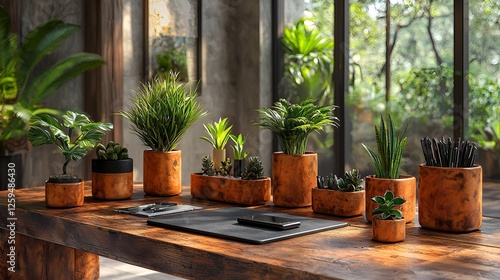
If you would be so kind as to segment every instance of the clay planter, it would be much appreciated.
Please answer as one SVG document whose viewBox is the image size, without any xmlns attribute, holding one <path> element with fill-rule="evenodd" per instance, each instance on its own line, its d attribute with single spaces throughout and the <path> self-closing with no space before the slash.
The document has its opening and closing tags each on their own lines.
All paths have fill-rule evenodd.
<svg viewBox="0 0 500 280">
<path fill-rule="evenodd" d="M 226 160 L 226 150 L 224 149 L 213 149 L 213 151 L 212 155 L 213 159 L 214 169 L 219 169 L 221 166 L 221 162 Z"/>
<path fill-rule="evenodd" d="M 373 175 L 365 177 L 365 187 L 366 195 L 365 199 L 366 203 L 365 217 L 368 222 L 372 222 L 372 211 L 379 205 L 370 199 L 375 196 L 383 196 L 387 190 L 391 190 L 394 194 L 395 197 L 399 196 L 405 199 L 407 201 L 402 205 L 394 208 L 401 210 L 404 217 L 405 217 L 406 223 L 412 222 L 416 215 L 416 178 L 413 176 L 405 175 L 401 175 L 399 179 L 388 179 L 378 178 Z"/>
<path fill-rule="evenodd" d="M 312 208 L 314 212 L 324 214 L 342 217 L 353 217 L 362 215 L 365 211 L 365 190 L 350 192 L 343 192 L 334 190 L 313 188 L 312 191 Z"/>
<path fill-rule="evenodd" d="M 95 198 L 105 200 L 116 200 L 127 199 L 131 197 L 133 193 L 133 160 L 130 158 L 127 159 L 117 160 L 106 160 L 92 159 L 92 196 Z"/>
<path fill-rule="evenodd" d="M 318 168 L 317 153 L 309 152 L 299 155 L 290 155 L 279 152 L 275 152 L 272 156 L 272 183 L 273 201 L 276 206 L 285 207 L 304 207 L 311 206 L 312 200 L 312 188 L 316 187 L 317 183 Z"/>
<path fill-rule="evenodd" d="M 180 194 L 182 189 L 181 180 L 181 152 L 180 150 L 165 152 L 158 152 L 150 150 L 145 150 L 143 154 L 144 159 L 143 166 L 143 187 L 144 191 L 147 195 L 158 196 L 172 196 Z"/>
<path fill-rule="evenodd" d="M 257 205 L 264 204 L 271 200 L 271 179 L 269 178 L 253 180 L 243 180 L 238 178 L 217 176 L 207 176 L 199 173 L 191 174 L 191 195 L 196 198 L 206 199 L 216 201 L 246 205 Z"/>
<path fill-rule="evenodd" d="M 45 186 L 45 203 L 48 207 L 57 208 L 68 208 L 82 206 L 84 202 L 84 182 L 80 180 L 79 182 L 65 183 L 57 183 L 46 181 Z"/>
<path fill-rule="evenodd" d="M 482 224 L 482 167 L 478 165 L 470 168 L 460 168 L 432 167 L 421 164 L 419 167 L 418 177 L 419 177 L 418 219 L 421 226 L 428 229 L 453 232 L 468 232 L 476 230 L 480 228 Z"/>
<path fill-rule="evenodd" d="M 378 216 L 373 217 L 372 228 L 372 234 L 373 240 L 379 241 L 381 242 L 392 243 L 404 241 L 406 234 L 406 223 L 404 219 L 391 220 L 391 219 L 387 220 L 383 220 Z"/>
</svg>

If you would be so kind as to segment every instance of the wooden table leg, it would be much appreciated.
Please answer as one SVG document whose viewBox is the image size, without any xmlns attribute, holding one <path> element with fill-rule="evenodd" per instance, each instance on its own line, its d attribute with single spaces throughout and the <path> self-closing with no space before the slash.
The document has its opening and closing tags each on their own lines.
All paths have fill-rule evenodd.
<svg viewBox="0 0 500 280">
<path fill-rule="evenodd" d="M 14 239 L 9 237 L 10 232 L 1 228 L 0 233 L 0 279 L 59 279 L 99 279 L 100 267 L 99 260 L 99 256 L 79 250 L 48 242 L 37 239 L 16 233 Z M 8 243 L 13 241 L 11 240 L 15 240 L 15 244 Z M 11 267 L 14 263 L 15 267 Z M 15 245 L 15 248 L 10 247 Z"/>
</svg>

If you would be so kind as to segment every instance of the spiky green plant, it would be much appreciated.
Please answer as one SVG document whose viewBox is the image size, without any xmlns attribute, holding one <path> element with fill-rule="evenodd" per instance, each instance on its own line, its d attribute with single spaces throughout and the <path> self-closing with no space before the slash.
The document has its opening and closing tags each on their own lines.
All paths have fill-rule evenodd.
<svg viewBox="0 0 500 280">
<path fill-rule="evenodd" d="M 367 151 L 374 166 L 377 178 L 398 179 L 403 152 L 408 138 L 404 136 L 406 128 L 402 131 L 396 131 L 391 118 L 389 114 L 388 119 L 388 127 L 386 124 L 382 116 L 381 118 L 379 127 L 375 126 L 375 130 L 378 154 L 363 144 L 362 145 L 366 151 Z"/>
<path fill-rule="evenodd" d="M 198 87 L 191 88 L 190 85 L 177 81 L 177 73 L 172 72 L 164 78 L 157 76 L 147 83 L 142 85 L 136 92 L 135 98 L 132 102 L 133 106 L 129 111 L 120 111 L 119 114 L 132 122 L 132 129 L 135 134 L 139 136 L 144 145 L 148 146 L 154 151 L 158 151 L 165 152 L 174 150 L 181 139 L 193 123 L 207 115 L 201 108 L 200 103 L 196 100 Z"/>
<path fill-rule="evenodd" d="M 374 215 L 381 214 L 381 219 L 401 219 L 403 218 L 401 210 L 395 208 L 396 206 L 400 206 L 407 201 L 401 197 L 395 197 L 391 190 L 387 190 L 383 196 L 376 196 L 371 198 L 371 200 L 377 203 L 378 207 L 373 210 L 372 213 Z"/>
<path fill-rule="evenodd" d="M 62 122 L 52 116 L 45 114 L 35 116 L 31 119 L 30 126 L 28 133 L 28 138 L 31 142 L 33 146 L 37 146 L 49 144 L 53 144 L 57 146 L 62 154 L 65 158 L 65 162 L 63 166 L 63 174 L 66 174 L 66 168 L 70 161 L 77 161 L 87 154 L 88 150 L 93 148 L 101 139 L 105 135 L 104 131 L 110 131 L 113 127 L 112 123 L 93 122 L 84 114 L 68 111 L 62 118 Z"/>
<path fill-rule="evenodd" d="M 261 161 L 259 157 L 257 156 L 256 156 L 249 157 L 249 161 L 247 166 L 246 166 L 245 170 L 242 174 L 242 178 L 248 180 L 252 180 L 265 178 L 265 174 L 263 166 Z"/>
<path fill-rule="evenodd" d="M 218 122 L 204 124 L 204 127 L 209 137 L 201 136 L 200 138 L 210 143 L 214 149 L 224 149 L 227 143 L 230 138 L 231 134 L 232 125 L 228 125 L 228 118 L 222 119 L 220 117 Z"/>
<path fill-rule="evenodd" d="M 260 114 L 257 125 L 264 129 L 269 129 L 276 134 L 280 146 L 284 154 L 304 154 L 306 150 L 309 133 L 322 131 L 327 126 L 338 126 L 338 118 L 334 116 L 333 112 L 336 106 L 332 105 L 328 105 L 322 106 L 314 104 L 312 99 L 308 99 L 303 101 L 298 104 L 293 104 L 284 99 L 281 99 L 269 108 L 264 108 L 257 110 Z"/>
<path fill-rule="evenodd" d="M 32 116 L 42 114 L 61 115 L 60 110 L 42 107 L 40 103 L 59 89 L 64 84 L 88 70 L 102 65 L 104 61 L 100 55 L 81 52 L 65 57 L 43 69 L 34 70 L 39 68 L 39 62 L 46 56 L 58 48 L 71 36 L 79 30 L 79 26 L 56 19 L 50 19 L 29 32 L 23 40 L 19 40 L 17 35 L 10 32 L 11 15 L 0 5 L 0 111 L 1 115 L 0 130 L 0 141 L 18 139 L 26 135 L 28 131 L 28 125 Z"/>
<path fill-rule="evenodd" d="M 235 161 L 236 160 L 241 160 L 245 159 L 248 155 L 246 151 L 245 150 L 244 144 L 245 144 L 247 138 L 240 134 L 238 136 L 231 134 L 230 137 L 234 144 L 234 145 L 230 147 L 232 148 Z"/>
<path fill-rule="evenodd" d="M 207 155 L 202 158 L 202 173 L 209 176 L 212 176 L 216 175 L 212 159 L 211 160 L 210 156 Z"/>
<path fill-rule="evenodd" d="M 97 144 L 96 147 L 96 155 L 98 159 L 103 160 L 118 160 L 127 159 L 129 158 L 128 153 L 128 149 L 113 141 L 109 141 L 107 145 L 105 146 L 101 143 Z"/>
</svg>

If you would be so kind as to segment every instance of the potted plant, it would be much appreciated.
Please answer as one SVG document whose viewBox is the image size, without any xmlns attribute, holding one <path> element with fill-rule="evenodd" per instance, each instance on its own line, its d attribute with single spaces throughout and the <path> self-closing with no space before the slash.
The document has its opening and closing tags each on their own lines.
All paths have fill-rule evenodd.
<svg viewBox="0 0 500 280">
<path fill-rule="evenodd" d="M 79 53 L 65 57 L 47 67 L 40 69 L 39 63 L 46 55 L 50 54 L 80 29 L 79 26 L 54 19 L 49 20 L 30 30 L 23 40 L 18 39 L 17 34 L 11 33 L 11 19 L 9 14 L 0 4 L 0 48 L 1 52 L 0 67 L 0 170 L 0 189 L 7 186 L 5 179 L 9 178 L 3 173 L 9 163 L 15 163 L 16 169 L 16 187 L 22 187 L 22 165 L 25 156 L 29 149 L 29 142 L 26 137 L 29 127 L 29 123 L 32 116 L 44 113 L 55 115 L 62 115 L 59 110 L 44 107 L 40 105 L 42 101 L 56 92 L 62 85 L 88 70 L 102 65 L 104 62 L 101 56 L 88 53 Z"/>
<path fill-rule="evenodd" d="M 228 118 L 221 119 L 220 117 L 218 122 L 204 124 L 204 127 L 209 137 L 201 136 L 200 138 L 206 141 L 212 145 L 213 149 L 213 153 L 212 155 L 215 169 L 220 168 L 221 163 L 226 159 L 226 152 L 225 147 L 227 143 L 230 138 L 231 134 L 232 125 L 228 125 Z"/>
<path fill-rule="evenodd" d="M 383 117 L 381 117 L 379 126 L 375 126 L 375 131 L 378 154 L 363 144 L 362 145 L 369 155 L 375 169 L 375 175 L 365 176 L 366 205 L 365 215 L 367 222 L 372 222 L 372 212 L 377 204 L 369 198 L 383 195 L 386 190 L 389 190 L 397 196 L 403 197 L 408 202 L 400 208 L 407 223 L 412 222 L 416 215 L 416 177 L 408 175 L 400 175 L 400 166 L 403 153 L 407 140 L 405 135 L 406 129 L 401 131 L 397 131 L 394 126 L 391 118 L 389 114 L 387 126 Z"/>
<path fill-rule="evenodd" d="M 45 199 L 47 207 L 62 208 L 81 206 L 84 201 L 84 184 L 81 178 L 75 175 L 67 174 L 67 166 L 72 161 L 78 161 L 86 155 L 89 149 L 92 149 L 101 139 L 105 135 L 104 131 L 110 131 L 113 127 L 112 123 L 92 122 L 85 114 L 77 113 L 72 111 L 68 111 L 62 117 L 62 121 L 46 114 L 35 116 L 31 119 L 28 137 L 33 146 L 52 144 L 56 145 L 65 159 L 61 174 L 51 175 L 45 184 Z"/>
<path fill-rule="evenodd" d="M 120 111 L 120 115 L 131 121 L 133 131 L 149 149 L 144 151 L 143 176 L 143 186 L 145 194 L 156 196 L 171 196 L 180 194 L 182 188 L 181 179 L 181 151 L 176 149 L 178 143 L 189 128 L 198 120 L 204 117 L 207 113 L 202 110 L 200 104 L 196 99 L 199 87 L 192 87 L 188 84 L 177 81 L 177 73 L 171 72 L 164 78 L 156 77 L 138 89 L 130 111 Z"/>
<path fill-rule="evenodd" d="M 231 134 L 230 137 L 234 145 L 232 146 L 231 147 L 233 151 L 234 164 L 234 176 L 237 177 L 241 177 L 243 172 L 244 172 L 245 166 L 244 164 L 246 159 L 248 155 L 245 149 L 244 145 L 246 141 L 247 138 L 240 134 L 238 136 Z"/>
<path fill-rule="evenodd" d="M 377 208 L 373 209 L 372 234 L 374 240 L 382 242 L 393 243 L 403 241 L 406 236 L 406 223 L 403 214 L 400 210 L 394 207 L 402 206 L 406 201 L 403 197 L 395 197 L 393 193 L 388 189 L 383 196 L 376 196 L 371 198 L 372 201 L 377 204 Z"/>
<path fill-rule="evenodd" d="M 128 149 L 110 140 L 106 146 L 101 143 L 97 144 L 96 149 L 96 158 L 92 159 L 92 196 L 95 198 L 105 200 L 114 200 L 127 199 L 131 197 L 133 193 L 133 161 L 128 154 Z"/>
<path fill-rule="evenodd" d="M 317 187 L 312 189 L 312 208 L 314 212 L 330 215 L 344 217 L 350 217 L 362 215 L 365 211 L 365 192 L 363 188 L 363 180 L 357 169 L 353 169 L 353 170 L 345 172 L 344 178 L 339 178 L 335 175 L 327 176 L 326 179 L 322 176 L 318 176 L 318 182 Z"/>
<path fill-rule="evenodd" d="M 454 232 L 469 232 L 479 229 L 482 224 L 482 167 L 475 163 L 477 148 L 475 144 L 467 141 L 452 141 L 451 138 L 438 140 L 426 137 L 421 140 L 422 148 L 426 162 L 419 165 L 418 174 L 419 181 L 418 212 L 418 219 L 421 226 L 427 229 Z M 435 201 L 444 196 L 448 202 L 445 206 Z"/>
<path fill-rule="evenodd" d="M 195 173 L 191 174 L 191 195 L 196 198 L 207 199 L 217 201 L 246 205 L 255 205 L 264 204 L 271 200 L 271 179 L 265 176 L 263 167 L 259 157 L 253 156 L 248 158 L 249 161 L 241 177 L 234 177 L 229 175 L 230 168 L 228 163 L 229 159 L 223 162 L 222 167 L 218 169 L 214 168 L 213 162 L 209 156 L 205 156 L 202 160 L 202 173 Z"/>
<path fill-rule="evenodd" d="M 311 205 L 312 197 L 312 189 L 316 184 L 316 178 L 318 174 L 318 166 L 317 153 L 313 152 L 306 152 L 308 137 L 313 132 L 319 132 L 328 126 L 338 126 L 338 119 L 332 114 L 336 106 L 330 105 L 321 106 L 313 104 L 313 100 L 308 99 L 297 104 L 293 104 L 284 99 L 281 99 L 271 107 L 259 109 L 260 116 L 257 125 L 263 129 L 270 129 L 277 136 L 279 145 L 283 152 L 273 152 L 272 169 L 273 201 L 276 206 L 287 207 L 305 207 Z"/>
</svg>

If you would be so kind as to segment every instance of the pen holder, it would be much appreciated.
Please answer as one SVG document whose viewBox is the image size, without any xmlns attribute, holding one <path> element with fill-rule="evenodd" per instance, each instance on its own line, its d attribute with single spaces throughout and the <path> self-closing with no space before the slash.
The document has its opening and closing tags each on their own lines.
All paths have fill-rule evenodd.
<svg viewBox="0 0 500 280">
<path fill-rule="evenodd" d="M 458 167 L 453 168 L 428 166 L 420 164 L 418 174 L 419 181 L 418 196 L 418 219 L 421 226 L 428 229 L 453 232 L 468 232 L 476 230 L 480 228 L 482 223 L 482 168 L 478 165 L 464 168 Z"/>
</svg>

